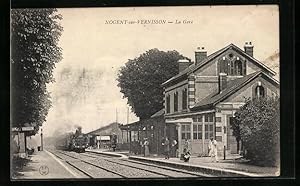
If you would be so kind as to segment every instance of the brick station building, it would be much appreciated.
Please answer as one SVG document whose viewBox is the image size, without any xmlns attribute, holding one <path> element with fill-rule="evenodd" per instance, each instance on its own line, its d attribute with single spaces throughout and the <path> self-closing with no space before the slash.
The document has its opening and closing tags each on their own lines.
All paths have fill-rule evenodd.
<svg viewBox="0 0 300 186">
<path fill-rule="evenodd" d="M 265 97 L 265 96 L 274 97 L 279 96 L 279 82 L 273 78 L 275 72 L 253 57 L 253 46 L 251 42 L 247 42 L 243 50 L 233 44 L 231 44 L 207 56 L 207 52 L 204 47 L 198 48 L 195 52 L 195 62 L 193 63 L 187 60 L 179 60 L 179 74 L 171 78 L 162 84 L 164 91 L 164 100 L 165 112 L 164 114 L 165 124 L 169 130 L 173 130 L 177 133 L 179 148 L 179 152 L 182 152 L 182 147 L 184 139 L 189 139 L 191 146 L 191 151 L 193 155 L 197 155 L 204 156 L 208 155 L 208 143 L 211 137 L 215 138 L 218 142 L 218 151 L 221 155 L 225 147 L 226 153 L 237 153 L 237 143 L 230 127 L 234 113 L 244 104 L 246 98 Z"/>
</svg>

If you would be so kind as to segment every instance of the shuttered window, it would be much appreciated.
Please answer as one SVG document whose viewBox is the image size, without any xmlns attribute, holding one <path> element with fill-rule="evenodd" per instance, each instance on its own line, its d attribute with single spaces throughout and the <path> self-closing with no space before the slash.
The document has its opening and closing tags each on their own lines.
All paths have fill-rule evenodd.
<svg viewBox="0 0 300 186">
<path fill-rule="evenodd" d="M 184 89 L 182 92 L 182 108 L 183 110 L 187 109 L 187 89 Z"/>
<path fill-rule="evenodd" d="M 167 105 L 165 106 L 167 107 L 166 110 L 167 113 L 170 113 L 170 95 L 167 95 L 166 100 L 167 104 L 166 102 Z"/>
<path fill-rule="evenodd" d="M 178 110 L 178 94 L 176 91 L 174 94 L 174 112 L 177 112 Z"/>
</svg>

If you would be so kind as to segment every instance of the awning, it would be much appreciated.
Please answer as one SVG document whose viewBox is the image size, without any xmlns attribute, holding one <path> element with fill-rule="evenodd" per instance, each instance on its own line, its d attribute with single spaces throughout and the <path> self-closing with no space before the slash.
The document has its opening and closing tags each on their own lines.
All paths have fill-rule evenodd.
<svg viewBox="0 0 300 186">
<path fill-rule="evenodd" d="M 172 120 L 170 119 L 166 119 L 166 123 L 189 123 L 193 122 L 192 118 L 182 118 L 180 119 L 176 119 Z"/>
</svg>

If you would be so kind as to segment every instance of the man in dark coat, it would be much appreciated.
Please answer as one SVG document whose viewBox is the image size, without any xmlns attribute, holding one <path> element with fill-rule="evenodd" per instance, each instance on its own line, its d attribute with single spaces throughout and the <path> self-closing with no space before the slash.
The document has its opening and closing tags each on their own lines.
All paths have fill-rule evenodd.
<svg viewBox="0 0 300 186">
<path fill-rule="evenodd" d="M 170 147 L 170 143 L 167 137 L 166 136 L 164 143 L 162 144 L 164 148 L 165 159 L 169 159 Z"/>
<path fill-rule="evenodd" d="M 172 142 L 171 147 L 171 157 L 177 157 L 177 150 L 178 146 L 177 141 L 175 138 Z"/>
</svg>

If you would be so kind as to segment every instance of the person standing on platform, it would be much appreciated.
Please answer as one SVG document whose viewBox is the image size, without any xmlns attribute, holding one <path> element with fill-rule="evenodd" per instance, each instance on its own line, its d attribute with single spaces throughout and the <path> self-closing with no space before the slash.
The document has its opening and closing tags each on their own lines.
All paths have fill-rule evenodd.
<svg viewBox="0 0 300 186">
<path fill-rule="evenodd" d="M 135 138 L 132 144 L 132 151 L 136 156 L 137 154 L 138 147 L 138 143 Z"/>
<path fill-rule="evenodd" d="M 144 143 L 143 145 L 144 142 L 141 138 L 139 145 L 140 148 L 139 149 L 140 153 L 138 154 L 143 154 L 144 156 Z"/>
<path fill-rule="evenodd" d="M 188 140 L 186 138 L 184 144 L 183 149 L 183 153 L 181 159 L 185 161 L 183 162 L 188 162 L 190 158 L 191 155 L 190 150 L 190 144 Z"/>
<path fill-rule="evenodd" d="M 177 157 L 177 142 L 175 138 L 172 142 L 171 147 L 171 157 Z"/>
<path fill-rule="evenodd" d="M 145 153 L 144 151 L 144 156 L 147 157 L 150 155 L 149 152 L 149 142 L 147 138 L 146 137 L 144 143 L 144 147 Z"/>
<path fill-rule="evenodd" d="M 208 148 L 209 148 L 209 155 L 211 158 L 212 162 L 218 162 L 217 147 L 217 142 L 214 138 L 210 138 L 212 139 L 210 140 Z"/>
<path fill-rule="evenodd" d="M 165 159 L 169 159 L 170 147 L 170 143 L 168 139 L 168 137 L 166 137 L 164 143 L 162 144 L 164 148 Z"/>
</svg>

